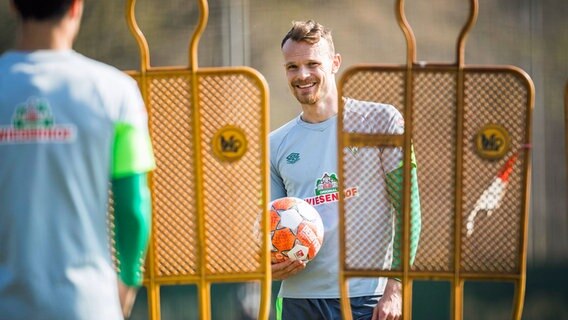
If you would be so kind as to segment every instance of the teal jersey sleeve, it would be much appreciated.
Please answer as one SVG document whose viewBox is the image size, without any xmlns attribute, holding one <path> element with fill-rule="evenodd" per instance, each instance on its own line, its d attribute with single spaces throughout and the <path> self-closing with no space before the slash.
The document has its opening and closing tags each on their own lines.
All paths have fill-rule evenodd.
<svg viewBox="0 0 568 320">
<path fill-rule="evenodd" d="M 150 139 L 148 132 L 145 128 L 141 128 L 124 122 L 118 122 L 115 126 L 115 135 L 113 149 L 113 161 L 111 169 L 111 174 L 112 178 L 118 178 L 135 174 L 148 172 L 155 168 L 155 164 Z"/>
<path fill-rule="evenodd" d="M 387 180 L 387 188 L 390 200 L 395 212 L 395 231 L 394 240 L 393 261 L 392 268 L 397 269 L 401 267 L 402 253 L 400 249 L 402 237 L 402 220 L 403 178 L 404 170 L 402 166 L 386 174 Z M 421 214 L 417 174 L 417 170 L 414 160 L 411 167 L 410 202 L 410 264 L 414 263 L 419 241 L 421 229 Z"/>
<path fill-rule="evenodd" d="M 151 201 L 150 192 L 148 187 L 146 174 L 135 174 L 130 176 L 111 180 L 114 199 L 114 233 L 119 273 L 119 277 L 126 285 L 133 286 L 139 286 L 143 280 L 142 269 L 149 240 L 151 221 Z"/>
</svg>

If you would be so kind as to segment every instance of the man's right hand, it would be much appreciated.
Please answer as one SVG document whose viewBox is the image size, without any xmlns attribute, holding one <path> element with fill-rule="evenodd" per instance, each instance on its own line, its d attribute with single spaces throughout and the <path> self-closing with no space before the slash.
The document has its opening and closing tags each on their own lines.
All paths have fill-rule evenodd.
<svg viewBox="0 0 568 320">
<path fill-rule="evenodd" d="M 118 280 L 118 285 L 119 297 L 122 311 L 124 318 L 128 318 L 131 312 L 135 301 L 138 288 L 125 285 L 122 281 Z"/>
<path fill-rule="evenodd" d="M 291 276 L 296 274 L 302 270 L 306 267 L 306 262 L 298 260 L 291 260 L 289 259 L 279 263 L 272 264 L 271 268 L 272 272 L 272 280 L 282 280 L 286 279 Z"/>
</svg>

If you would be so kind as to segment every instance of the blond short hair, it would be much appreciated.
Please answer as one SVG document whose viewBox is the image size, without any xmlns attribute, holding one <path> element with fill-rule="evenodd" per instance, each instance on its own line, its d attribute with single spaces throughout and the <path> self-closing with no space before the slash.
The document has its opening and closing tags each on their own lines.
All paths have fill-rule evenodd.
<svg viewBox="0 0 568 320">
<path fill-rule="evenodd" d="M 283 39 L 281 43 L 281 49 L 287 40 L 291 40 L 299 42 L 302 41 L 312 44 L 318 43 L 322 37 L 324 39 L 328 42 L 331 54 L 334 54 L 335 52 L 331 31 L 322 25 L 318 23 L 313 20 L 309 20 L 305 21 L 292 21 L 292 28 L 288 32 Z"/>
</svg>

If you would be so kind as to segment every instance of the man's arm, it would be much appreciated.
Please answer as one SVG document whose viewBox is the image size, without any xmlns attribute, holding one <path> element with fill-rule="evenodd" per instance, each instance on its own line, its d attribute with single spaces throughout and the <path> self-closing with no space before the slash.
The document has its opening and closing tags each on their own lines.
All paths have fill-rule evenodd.
<svg viewBox="0 0 568 320">
<path fill-rule="evenodd" d="M 143 278 L 142 269 L 149 239 L 151 222 L 151 199 L 146 180 L 146 174 L 135 174 L 130 176 L 112 180 L 114 207 L 114 231 L 116 254 L 119 272 L 118 271 L 119 280 L 118 284 L 120 300 L 124 317 L 128 317 L 135 302 L 137 287 L 141 285 Z"/>
<path fill-rule="evenodd" d="M 112 187 L 114 199 L 114 229 L 117 257 L 119 264 L 119 277 L 122 282 L 129 286 L 139 286 L 142 281 L 142 274 L 141 270 L 144 260 L 149 239 L 151 220 L 151 203 L 150 192 L 147 183 L 146 174 L 134 174 L 130 176 L 112 180 Z"/>
<path fill-rule="evenodd" d="M 383 295 L 380 299 L 376 307 L 373 312 L 372 320 L 381 320 L 388 319 L 397 320 L 402 319 L 402 287 L 401 283 L 397 280 L 393 279 L 388 279 Z"/>
<path fill-rule="evenodd" d="M 305 268 L 307 264 L 303 261 L 297 260 L 289 260 L 289 259 L 282 262 L 271 265 L 272 280 L 283 280 L 299 272 Z M 287 192 L 283 180 L 275 166 L 271 163 L 270 167 L 271 189 L 271 201 L 287 196 Z"/>
<path fill-rule="evenodd" d="M 401 267 L 402 254 L 401 250 L 402 228 L 402 219 L 403 179 L 404 169 L 402 166 L 386 174 L 387 190 L 391 204 L 395 210 L 395 231 L 392 268 L 397 269 Z M 374 311 L 372 320 L 393 319 L 401 319 L 402 315 L 402 286 L 399 279 L 390 278 L 387 282 L 383 295 Z M 421 215 L 416 165 L 413 163 L 411 169 L 411 178 L 410 189 L 411 204 L 410 213 L 411 219 L 410 242 L 410 264 L 412 265 L 416 256 L 421 228 Z"/>
<path fill-rule="evenodd" d="M 397 269 L 401 267 L 402 254 L 401 250 L 402 230 L 402 218 L 403 214 L 402 210 L 403 188 L 403 178 L 404 170 L 402 166 L 386 174 L 387 190 L 391 204 L 395 210 L 395 230 L 392 268 Z M 411 227 L 410 232 L 410 264 L 412 265 L 414 261 L 418 247 L 419 240 L 421 229 L 421 215 L 417 171 L 416 166 L 412 164 L 410 175 L 411 178 L 410 189 L 411 206 L 410 211 L 410 223 Z"/>
<path fill-rule="evenodd" d="M 151 217 L 151 200 L 146 173 L 152 170 L 155 166 L 150 140 L 146 127 L 129 123 L 120 122 L 115 125 L 115 132 L 113 150 L 112 177 L 112 188 L 114 196 L 114 205 L 115 227 L 114 232 L 119 273 L 118 290 L 122 310 L 125 317 L 129 315 L 135 300 L 137 288 L 141 285 L 143 277 L 142 270 L 150 233 Z"/>
</svg>

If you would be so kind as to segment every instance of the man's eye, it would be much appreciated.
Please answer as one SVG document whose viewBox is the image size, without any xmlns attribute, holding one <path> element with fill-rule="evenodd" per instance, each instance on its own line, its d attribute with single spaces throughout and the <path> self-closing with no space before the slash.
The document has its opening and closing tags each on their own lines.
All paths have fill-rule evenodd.
<svg viewBox="0 0 568 320">
<path fill-rule="evenodd" d="M 313 62 L 308 64 L 310 65 L 308 66 L 313 67 L 318 67 L 320 64 L 316 62 Z"/>
</svg>

